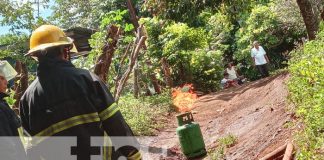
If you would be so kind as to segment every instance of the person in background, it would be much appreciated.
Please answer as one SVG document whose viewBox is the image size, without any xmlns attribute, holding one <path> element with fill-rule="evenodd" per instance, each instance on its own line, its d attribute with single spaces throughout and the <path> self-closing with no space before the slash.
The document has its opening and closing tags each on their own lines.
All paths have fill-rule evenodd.
<svg viewBox="0 0 324 160">
<path fill-rule="evenodd" d="M 19 136 L 19 131 L 18 131 L 21 126 L 21 122 L 19 118 L 14 111 L 10 108 L 8 104 L 4 98 L 10 96 L 6 93 L 8 82 L 9 80 L 13 78 L 7 78 L 11 76 L 6 75 L 8 70 L 9 69 L 5 67 L 10 64 L 8 62 L 7 65 L 1 61 L 0 64 L 0 159 L 7 160 L 26 160 L 26 154 L 22 143 Z M 10 67 L 13 69 L 10 65 L 9 68 Z"/>
<path fill-rule="evenodd" d="M 253 44 L 253 48 L 251 50 L 251 56 L 253 61 L 253 65 L 256 66 L 256 67 L 260 73 L 263 79 L 264 78 L 269 76 L 269 74 L 268 70 L 267 65 L 269 62 L 268 56 L 267 56 L 265 51 L 262 46 L 259 45 L 258 41 L 254 41 Z"/>
<path fill-rule="evenodd" d="M 237 83 L 237 81 L 229 79 L 229 74 L 225 72 L 223 75 L 224 75 L 224 77 L 221 81 L 222 88 L 224 89 L 232 87 L 236 87 L 240 85 Z"/>
<path fill-rule="evenodd" d="M 226 66 L 225 72 L 228 73 L 229 77 L 227 77 L 231 80 L 233 80 L 237 81 L 239 85 L 242 85 L 243 83 L 242 79 L 244 78 L 243 76 L 239 76 L 239 74 L 238 74 L 236 69 L 234 65 L 232 64 L 234 63 L 228 63 L 227 68 Z"/>
</svg>

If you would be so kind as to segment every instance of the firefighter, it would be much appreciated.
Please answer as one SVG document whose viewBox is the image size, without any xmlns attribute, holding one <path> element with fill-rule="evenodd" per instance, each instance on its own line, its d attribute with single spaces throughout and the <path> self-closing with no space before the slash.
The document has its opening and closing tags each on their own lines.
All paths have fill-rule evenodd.
<svg viewBox="0 0 324 160">
<path fill-rule="evenodd" d="M 63 31 L 56 26 L 50 25 L 42 25 L 33 32 L 30 39 L 30 50 L 26 55 L 32 57 L 38 61 L 37 73 L 37 77 L 31 84 L 21 98 L 20 105 L 22 123 L 24 128 L 33 138 L 30 146 L 26 154 L 34 160 L 39 159 L 58 159 L 60 158 L 43 155 L 46 152 L 36 152 L 42 149 L 41 144 L 45 144 L 50 137 L 59 136 L 70 136 L 77 137 L 77 144 L 85 144 L 89 143 L 89 137 L 98 136 L 108 136 L 107 143 L 115 144 L 113 136 L 126 137 L 127 135 L 129 145 L 120 148 L 108 147 L 103 147 L 99 154 L 105 159 L 117 159 L 121 156 L 131 159 L 138 160 L 142 158 L 138 148 L 138 143 L 134 136 L 132 131 L 125 121 L 106 85 L 95 75 L 87 70 L 75 68 L 70 61 L 70 56 L 71 52 L 74 48 L 73 40 L 65 35 Z M 85 153 L 92 153 L 87 146 L 81 147 L 78 153 L 70 153 L 76 155 L 78 160 L 88 160 L 91 158 Z"/>
<path fill-rule="evenodd" d="M 10 96 L 6 93 L 8 82 L 9 80 L 13 78 L 17 74 L 7 61 L 0 61 L 0 151 L 1 159 L 12 160 L 26 160 L 26 154 L 23 146 L 21 141 L 19 137 L 19 130 L 21 126 L 21 121 L 14 111 L 10 108 L 8 104 L 4 98 Z"/>
</svg>

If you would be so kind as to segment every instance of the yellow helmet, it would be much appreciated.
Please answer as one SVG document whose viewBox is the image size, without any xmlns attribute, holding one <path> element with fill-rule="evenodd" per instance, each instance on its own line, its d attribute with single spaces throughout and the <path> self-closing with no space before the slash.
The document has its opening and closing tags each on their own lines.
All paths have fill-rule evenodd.
<svg viewBox="0 0 324 160">
<path fill-rule="evenodd" d="M 58 27 L 53 25 L 42 25 L 33 32 L 30 39 L 30 49 L 26 55 L 35 56 L 37 56 L 37 53 L 42 50 L 46 50 L 48 48 L 60 46 L 65 46 L 70 47 L 71 50 L 75 52 L 77 50 L 76 49 L 71 38 L 66 36 L 64 32 Z"/>
</svg>

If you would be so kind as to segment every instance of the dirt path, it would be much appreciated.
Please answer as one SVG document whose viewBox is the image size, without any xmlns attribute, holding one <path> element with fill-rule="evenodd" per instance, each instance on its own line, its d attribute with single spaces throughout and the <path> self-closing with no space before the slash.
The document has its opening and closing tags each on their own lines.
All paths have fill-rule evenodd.
<svg viewBox="0 0 324 160">
<path fill-rule="evenodd" d="M 195 104 L 195 109 L 193 110 L 195 121 L 200 124 L 206 146 L 207 149 L 214 148 L 218 139 L 229 134 L 235 135 L 238 139 L 236 144 L 226 150 L 226 159 L 231 160 L 238 159 L 247 160 L 258 159 L 285 143 L 291 136 L 291 131 L 285 127 L 285 123 L 291 121 L 292 117 L 286 110 L 286 103 L 287 91 L 284 84 L 288 77 L 287 73 L 246 84 L 242 87 L 200 97 Z M 163 156 L 160 154 L 146 154 L 144 158 L 153 160 L 160 159 L 184 159 L 181 154 L 178 139 L 175 132 L 176 128 L 176 118 L 172 116 L 168 125 L 165 130 L 160 133 L 153 141 L 150 145 L 156 147 L 157 149 L 168 148 L 168 156 Z M 212 159 L 212 157 L 206 157 L 203 159 Z"/>
</svg>

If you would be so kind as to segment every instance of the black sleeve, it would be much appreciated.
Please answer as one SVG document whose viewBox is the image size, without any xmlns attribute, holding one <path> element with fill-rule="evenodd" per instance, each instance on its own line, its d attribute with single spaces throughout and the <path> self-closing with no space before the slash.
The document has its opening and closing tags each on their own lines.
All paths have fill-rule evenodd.
<svg viewBox="0 0 324 160">
<path fill-rule="evenodd" d="M 20 116 L 22 124 L 22 127 L 29 133 L 30 133 L 29 118 L 29 108 L 26 104 L 24 99 L 26 98 L 24 95 L 20 101 L 19 105 L 20 111 Z"/>
<path fill-rule="evenodd" d="M 0 110 L 0 136 L 13 136 L 12 133 L 11 129 L 9 124 L 10 124 L 4 112 Z"/>
<path fill-rule="evenodd" d="M 98 102 L 96 105 L 100 119 L 102 123 L 103 128 L 110 137 L 115 136 L 121 137 L 122 136 L 128 136 L 126 137 L 130 139 L 129 140 L 128 142 L 130 146 L 120 148 L 119 150 L 122 154 L 130 159 L 137 159 L 135 160 L 141 159 L 141 156 L 138 150 L 139 149 L 139 145 L 132 131 L 124 119 L 120 111 L 119 110 L 118 106 L 114 101 L 114 99 L 108 88 L 97 76 L 93 75 L 93 82 L 95 90 L 95 95 L 99 100 L 95 101 Z M 114 143 L 114 141 L 112 138 L 112 143 Z M 132 146 L 134 147 L 129 147 Z"/>
</svg>

